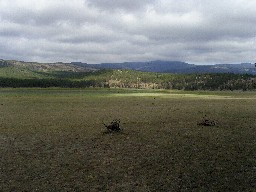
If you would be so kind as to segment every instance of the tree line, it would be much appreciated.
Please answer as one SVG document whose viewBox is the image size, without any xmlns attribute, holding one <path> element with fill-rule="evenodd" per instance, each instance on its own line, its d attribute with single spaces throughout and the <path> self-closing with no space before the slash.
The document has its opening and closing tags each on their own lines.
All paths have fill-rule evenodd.
<svg viewBox="0 0 256 192">
<path fill-rule="evenodd" d="M 91 80 L 75 81 L 64 79 L 27 79 L 7 78 L 0 78 L 0 87 L 10 87 L 14 88 L 23 87 L 36 87 L 45 88 L 52 87 L 71 88 L 77 88 L 96 87 L 104 87 L 104 83 L 100 82 L 96 80 Z"/>
<path fill-rule="evenodd" d="M 125 75 L 123 71 L 122 74 L 117 75 L 113 75 L 113 78 L 109 80 L 108 87 L 114 87 L 137 88 L 142 88 L 165 89 L 192 90 L 245 90 L 243 91 L 250 90 L 256 90 L 256 75 L 244 74 L 220 73 L 202 74 L 178 74 L 156 73 L 149 73 L 137 72 L 133 75 L 129 74 L 129 72 Z"/>
<path fill-rule="evenodd" d="M 0 87 L 40 87 L 44 88 L 51 87 L 76 88 L 96 87 L 109 88 L 115 87 L 118 88 L 127 88 L 150 89 L 167 89 L 190 90 L 256 90 L 256 76 L 247 74 L 242 75 L 240 74 L 181 74 L 155 73 L 151 73 L 126 70 L 101 70 L 101 71 L 89 73 L 79 74 L 74 73 L 72 77 L 63 75 L 61 78 L 59 76 L 55 78 L 31 78 L 27 79 L 15 78 L 8 78 L 0 77 Z"/>
</svg>

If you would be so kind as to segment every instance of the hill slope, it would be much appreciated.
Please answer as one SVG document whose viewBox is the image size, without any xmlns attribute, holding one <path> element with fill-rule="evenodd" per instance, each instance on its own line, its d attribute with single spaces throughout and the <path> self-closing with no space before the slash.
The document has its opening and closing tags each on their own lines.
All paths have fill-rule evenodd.
<svg viewBox="0 0 256 192">
<path fill-rule="evenodd" d="M 29 63 L 14 61 L 0 61 L 0 87 L 77 87 L 81 88 L 86 87 L 107 87 L 130 88 L 157 89 L 173 89 L 196 90 L 256 90 L 256 76 L 248 74 L 246 75 L 242 74 L 214 73 L 197 73 L 189 74 L 167 73 L 144 72 L 140 71 L 124 69 L 101 69 L 101 70 L 93 68 L 94 65 L 85 64 L 84 66 L 80 64 L 78 65 L 72 63 L 68 64 L 59 63 L 51 64 Z M 172 66 L 178 65 L 180 70 L 185 69 L 182 67 L 190 66 L 189 64 L 181 63 L 177 63 Z M 168 69 L 169 66 L 169 62 L 162 62 L 161 65 Z M 134 63 L 132 64 L 128 63 L 126 67 L 135 67 L 139 65 Z M 147 66 L 147 70 L 153 70 L 151 62 Z M 177 67 L 172 67 L 177 70 Z M 142 67 L 143 63 L 140 64 Z M 145 71 L 146 67 L 143 68 Z"/>
<path fill-rule="evenodd" d="M 113 63 L 90 64 L 78 62 L 64 63 L 58 62 L 60 63 L 48 63 L 26 62 L 10 60 L 8 61 L 0 60 L 0 68 L 13 66 L 17 69 L 21 69 L 27 71 L 27 75 L 32 72 L 46 73 L 55 72 L 88 72 L 95 71 L 101 69 L 126 69 L 147 72 L 170 73 L 186 74 L 191 73 L 223 73 L 246 74 L 251 74 L 256 75 L 256 68 L 253 64 L 249 63 L 233 64 L 226 64 L 204 65 L 196 65 L 178 61 L 164 61 L 156 60 L 158 61 L 140 62 L 135 62 Z"/>
<path fill-rule="evenodd" d="M 235 64 L 226 64 L 204 65 L 196 65 L 178 61 L 151 61 L 149 62 L 136 62 L 114 63 L 108 63 L 96 64 L 92 65 L 80 63 L 76 63 L 76 65 L 83 66 L 92 66 L 93 68 L 104 69 L 127 69 L 147 72 L 151 72 L 172 73 L 178 73 L 182 74 L 193 73 L 224 73 L 247 74 L 256 74 L 256 69 L 254 65 L 249 63 Z"/>
<path fill-rule="evenodd" d="M 63 72 L 69 72 L 73 73 L 82 72 L 88 72 L 95 71 L 97 70 L 89 67 L 85 67 L 79 66 L 69 63 L 47 63 L 27 62 L 11 60 L 6 61 L 4 60 L 0 60 L 0 77 L 13 78 L 23 78 L 21 79 L 30 78 L 51 78 L 53 74 L 55 74 Z"/>
</svg>

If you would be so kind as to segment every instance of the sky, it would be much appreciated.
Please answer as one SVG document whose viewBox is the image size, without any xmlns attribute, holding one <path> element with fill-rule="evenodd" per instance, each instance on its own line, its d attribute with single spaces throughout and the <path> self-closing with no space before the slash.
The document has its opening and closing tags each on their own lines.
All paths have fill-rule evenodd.
<svg viewBox="0 0 256 192">
<path fill-rule="evenodd" d="M 194 64 L 204 64 L 256 62 L 256 0 L 251 0 L 0 0 L 0 59 L 12 59 L 26 61 L 49 62 L 78 62 L 93 63 L 160 60 L 175 61 L 182 61 Z"/>
</svg>

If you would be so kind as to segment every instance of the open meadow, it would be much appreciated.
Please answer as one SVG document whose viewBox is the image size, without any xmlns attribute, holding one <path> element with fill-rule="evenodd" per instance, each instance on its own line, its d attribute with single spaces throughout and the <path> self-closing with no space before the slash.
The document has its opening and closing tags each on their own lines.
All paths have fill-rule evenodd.
<svg viewBox="0 0 256 192">
<path fill-rule="evenodd" d="M 256 191 L 256 92 L 193 92 L 160 90 L 110 89 L 60 89 L 56 88 L 44 89 L 23 89 L 0 89 L 0 191 L 137 191 Z M 120 119 L 120 126 L 123 130 L 117 133 L 107 133 L 103 123 L 108 124 L 114 119 Z M 205 118 L 215 121 L 216 125 L 212 126 L 197 125 Z"/>
</svg>

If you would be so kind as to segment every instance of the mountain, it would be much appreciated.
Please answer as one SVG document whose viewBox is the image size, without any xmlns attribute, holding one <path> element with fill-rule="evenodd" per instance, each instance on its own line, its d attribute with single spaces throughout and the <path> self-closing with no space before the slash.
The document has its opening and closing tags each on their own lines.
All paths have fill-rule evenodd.
<svg viewBox="0 0 256 192">
<path fill-rule="evenodd" d="M 89 67 L 97 69 L 127 69 L 145 72 L 149 72 L 172 73 L 176 73 L 181 74 L 186 73 L 184 74 L 191 73 L 223 73 L 246 74 L 256 74 L 256 68 L 253 64 L 249 63 L 233 64 L 225 64 L 205 65 L 201 65 L 189 64 L 184 62 L 176 61 L 165 61 L 155 60 L 157 61 L 141 62 L 135 62 L 113 63 L 91 64 L 80 63 L 78 62 L 73 62 L 72 64 L 85 67 Z"/>
<path fill-rule="evenodd" d="M 94 65 L 79 62 L 65 63 L 43 63 L 16 61 L 10 61 L 0 60 L 0 87 L 54 87 L 75 88 L 96 87 L 113 88 L 111 87 L 128 88 L 157 89 L 170 89 L 193 90 L 256 90 L 256 75 L 250 74 L 234 74 L 229 72 L 235 72 L 240 73 L 244 71 L 247 72 L 252 72 L 255 70 L 252 64 L 245 64 L 233 65 L 223 64 L 207 66 L 199 66 L 177 61 L 173 62 L 167 61 L 135 62 L 120 63 L 114 64 L 109 63 Z M 117 70 L 104 70 L 103 68 L 111 69 L 115 68 Z M 157 72 L 164 72 L 162 73 L 155 73 Z"/>
<path fill-rule="evenodd" d="M 123 69 L 129 69 L 138 71 L 149 72 L 170 72 L 174 73 L 182 70 L 192 68 L 190 67 L 194 66 L 187 63 L 178 61 L 163 61 L 157 60 L 159 61 L 141 62 L 135 62 L 115 63 L 103 63 L 99 65 L 92 65 L 96 68 L 100 68 Z"/>
<path fill-rule="evenodd" d="M 3 67 L 9 66 L 15 67 L 15 70 L 20 69 L 26 70 L 30 72 L 33 71 L 40 72 L 85 72 L 96 71 L 100 69 L 123 69 L 134 70 L 144 72 L 174 73 L 180 74 L 197 73 L 223 73 L 246 74 L 251 74 L 256 75 L 256 68 L 253 64 L 249 63 L 233 64 L 223 64 L 205 65 L 201 65 L 189 64 L 185 62 L 177 61 L 163 61 L 159 60 L 146 62 L 134 62 L 112 63 L 90 64 L 79 62 L 64 63 L 60 62 L 54 63 L 45 63 L 29 62 L 9 60 L 0 60 L 0 68 Z"/>
<path fill-rule="evenodd" d="M 201 65 L 195 66 L 192 71 L 187 70 L 189 71 L 186 72 L 193 73 L 226 73 L 243 74 L 256 74 L 256 68 L 253 64 L 249 63 L 243 63 L 239 64 L 224 64 L 206 65 Z"/>
</svg>

